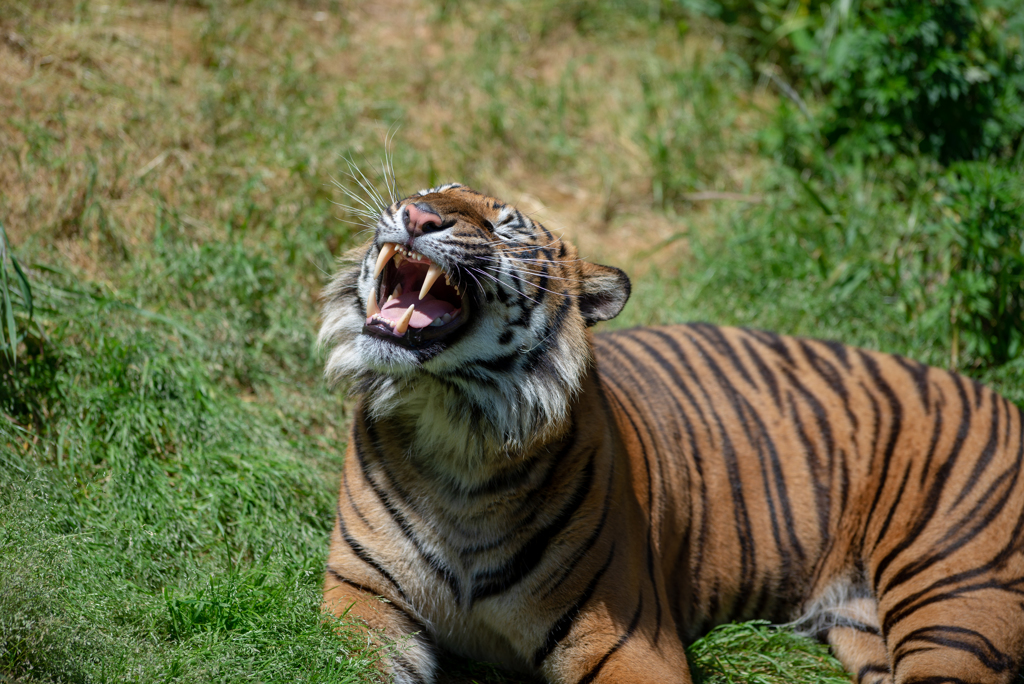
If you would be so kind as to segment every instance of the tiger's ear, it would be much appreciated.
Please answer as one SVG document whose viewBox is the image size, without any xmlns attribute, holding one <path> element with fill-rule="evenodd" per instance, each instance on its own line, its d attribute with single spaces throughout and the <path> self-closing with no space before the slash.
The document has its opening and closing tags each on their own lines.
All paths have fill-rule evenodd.
<svg viewBox="0 0 1024 684">
<path fill-rule="evenodd" d="M 620 313 L 630 296 L 631 285 L 628 277 L 621 269 L 580 261 L 580 284 L 579 307 L 587 325 L 591 326 L 600 321 L 612 319 Z"/>
</svg>

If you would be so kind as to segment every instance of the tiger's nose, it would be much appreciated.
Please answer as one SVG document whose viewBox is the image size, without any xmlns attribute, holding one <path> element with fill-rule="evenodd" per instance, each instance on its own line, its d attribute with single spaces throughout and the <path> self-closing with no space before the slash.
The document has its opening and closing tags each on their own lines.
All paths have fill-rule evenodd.
<svg viewBox="0 0 1024 684">
<path fill-rule="evenodd" d="M 404 221 L 406 229 L 411 237 L 415 237 L 441 229 L 442 225 L 442 219 L 427 203 L 422 203 L 411 204 L 406 207 L 404 211 Z"/>
</svg>

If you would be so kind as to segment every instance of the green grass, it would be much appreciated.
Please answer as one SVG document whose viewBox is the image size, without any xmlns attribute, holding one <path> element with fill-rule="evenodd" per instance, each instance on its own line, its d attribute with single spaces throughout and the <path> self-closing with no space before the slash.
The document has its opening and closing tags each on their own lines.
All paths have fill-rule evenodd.
<svg viewBox="0 0 1024 684">
<path fill-rule="evenodd" d="M 1024 403 L 1024 358 L 989 367 L 956 346 L 919 226 L 939 226 L 956 202 L 937 201 L 944 171 L 923 158 L 901 158 L 889 166 L 827 160 L 795 109 L 765 89 L 721 25 L 650 2 L 397 3 L 363 8 L 334 3 L 92 2 L 0 3 L 0 204 L 0 218 L 13 250 L 4 255 L 3 345 L 16 330 L 16 355 L 0 352 L 0 680 L 39 682 L 374 681 L 376 656 L 353 632 L 319 614 L 319 592 L 350 407 L 323 386 L 316 343 L 317 295 L 340 253 L 361 241 L 359 220 L 331 179 L 356 193 L 347 159 L 379 184 L 379 160 L 389 152 L 404 191 L 456 179 L 512 201 L 580 244 L 585 256 L 624 267 L 634 276 L 634 296 L 614 327 L 700 319 L 831 338 L 959 367 Z M 704 682 L 845 682 L 821 646 L 787 632 L 753 624 L 723 627 L 690 647 L 693 670 Z M 446 660 L 449 682 L 518 682 L 486 665 Z M 16 256 L 33 290 L 30 312 L 10 255 Z"/>
</svg>

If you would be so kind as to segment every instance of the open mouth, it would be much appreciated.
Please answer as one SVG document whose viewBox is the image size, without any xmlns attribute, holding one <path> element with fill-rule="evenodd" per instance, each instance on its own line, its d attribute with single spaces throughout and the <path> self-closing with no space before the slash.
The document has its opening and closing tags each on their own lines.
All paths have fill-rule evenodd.
<svg viewBox="0 0 1024 684">
<path fill-rule="evenodd" d="M 363 332 L 411 347 L 419 347 L 446 337 L 454 332 L 468 320 L 468 299 L 453 280 L 452 275 L 426 257 L 395 243 L 385 243 L 382 247 L 375 267 L 375 276 L 378 280 L 377 299 L 369 299 Z"/>
</svg>

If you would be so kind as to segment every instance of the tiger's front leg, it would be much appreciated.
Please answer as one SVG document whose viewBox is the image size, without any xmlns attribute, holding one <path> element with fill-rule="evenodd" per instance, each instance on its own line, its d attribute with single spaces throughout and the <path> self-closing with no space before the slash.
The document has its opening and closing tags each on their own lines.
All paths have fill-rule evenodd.
<svg viewBox="0 0 1024 684">
<path fill-rule="evenodd" d="M 692 682 L 683 644 L 676 631 L 666 602 L 653 596 L 649 590 L 638 595 L 629 589 L 629 583 L 615 587 L 617 593 L 602 600 L 592 599 L 562 635 L 556 631 L 560 626 L 555 624 L 546 646 L 551 651 L 544 659 L 540 669 L 546 681 L 555 684 L 686 684 Z M 552 648 L 552 637 L 564 637 Z"/>
<path fill-rule="evenodd" d="M 427 684 L 434 682 L 437 659 L 434 646 L 422 625 L 395 603 L 382 597 L 376 590 L 344 577 L 338 569 L 329 566 L 325 577 L 323 609 L 337 616 L 352 617 L 364 624 L 368 630 L 367 636 L 377 646 L 387 648 L 382 667 L 392 675 L 396 684 Z"/>
</svg>

